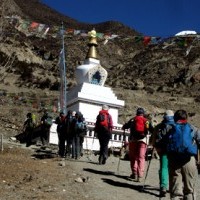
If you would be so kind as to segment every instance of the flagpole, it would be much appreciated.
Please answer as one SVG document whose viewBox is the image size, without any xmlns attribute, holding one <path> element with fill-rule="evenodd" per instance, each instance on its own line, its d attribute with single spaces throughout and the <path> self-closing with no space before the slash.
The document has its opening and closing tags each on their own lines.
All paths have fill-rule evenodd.
<svg viewBox="0 0 200 200">
<path fill-rule="evenodd" d="M 64 113 L 65 115 L 67 112 L 67 97 L 66 93 L 67 85 L 66 75 L 65 54 L 64 36 L 64 31 L 63 22 L 62 24 L 61 30 L 62 48 L 60 62 L 60 79 L 61 83 L 60 92 L 60 105 L 61 109 Z"/>
</svg>

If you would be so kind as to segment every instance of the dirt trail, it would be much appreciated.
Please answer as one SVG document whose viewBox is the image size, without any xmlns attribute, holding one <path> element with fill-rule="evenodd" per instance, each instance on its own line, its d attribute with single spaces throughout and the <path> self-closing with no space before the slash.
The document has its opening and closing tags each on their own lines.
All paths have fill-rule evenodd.
<svg viewBox="0 0 200 200">
<path fill-rule="evenodd" d="M 62 199 L 73 200 L 119 200 L 130 199 L 139 200 L 143 199 L 150 200 L 158 199 L 159 190 L 158 174 L 159 160 L 153 159 L 150 166 L 149 172 L 147 177 L 144 191 L 141 190 L 143 186 L 144 182 L 139 183 L 132 181 L 128 178 L 130 174 L 130 168 L 129 161 L 120 160 L 119 171 L 117 169 L 119 158 L 110 155 L 106 165 L 98 165 L 98 157 L 93 154 L 89 155 L 84 155 L 79 161 L 71 160 L 65 160 L 58 158 L 56 154 L 57 148 L 52 148 L 46 151 L 42 151 L 39 147 L 33 146 L 26 148 L 25 145 L 14 142 L 7 142 L 4 146 L 4 151 L 0 153 L 0 167 L 1 171 L 0 176 L 0 200 L 19 200 L 35 199 L 40 200 L 58 200 Z M 200 199 L 200 178 L 197 181 L 197 199 Z M 169 199 L 169 195 L 162 200 Z"/>
</svg>

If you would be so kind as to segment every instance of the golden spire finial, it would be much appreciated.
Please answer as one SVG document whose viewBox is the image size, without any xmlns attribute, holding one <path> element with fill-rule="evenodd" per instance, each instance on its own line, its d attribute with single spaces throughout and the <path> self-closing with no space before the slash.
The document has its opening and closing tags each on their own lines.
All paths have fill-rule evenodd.
<svg viewBox="0 0 200 200">
<path fill-rule="evenodd" d="M 96 32 L 94 28 L 92 31 L 88 32 L 89 37 L 90 35 L 90 40 L 88 44 L 89 48 L 86 58 L 86 59 L 91 58 L 95 58 L 96 60 L 98 56 L 97 55 L 96 47 L 99 45 L 97 43 Z"/>
<path fill-rule="evenodd" d="M 88 34 L 91 38 L 92 37 L 96 38 L 96 32 L 94 28 L 92 31 L 88 32 Z"/>
</svg>

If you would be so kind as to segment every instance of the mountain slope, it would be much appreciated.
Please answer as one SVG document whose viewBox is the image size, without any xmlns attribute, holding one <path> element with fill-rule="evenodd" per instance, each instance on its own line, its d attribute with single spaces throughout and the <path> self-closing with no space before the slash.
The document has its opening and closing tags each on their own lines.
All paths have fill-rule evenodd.
<svg viewBox="0 0 200 200">
<path fill-rule="evenodd" d="M 199 97 L 198 92 L 200 89 L 200 46 L 198 38 L 191 44 L 180 46 L 176 40 L 172 42 L 168 41 L 152 45 L 145 45 L 141 42 L 136 42 L 134 37 L 140 35 L 137 31 L 133 30 L 119 22 L 112 21 L 96 24 L 91 24 L 81 23 L 67 16 L 62 15 L 43 4 L 37 0 L 31 0 L 27 1 L 21 0 L 1 0 L 1 21 L 3 32 L 1 36 L 0 53 L 0 86 L 7 90 L 12 87 L 18 88 L 15 91 L 21 88 L 26 89 L 47 89 L 53 91 L 58 91 L 59 85 L 59 71 L 58 60 L 61 47 L 61 41 L 59 37 L 53 37 L 49 34 L 46 38 L 27 35 L 15 29 L 4 16 L 9 16 L 16 15 L 28 20 L 46 24 L 52 27 L 59 27 L 62 21 L 64 26 L 75 29 L 89 31 L 95 27 L 97 32 L 116 34 L 121 37 L 111 40 L 105 45 L 103 40 L 99 40 L 98 52 L 102 66 L 108 71 L 108 78 L 105 84 L 115 89 L 118 94 L 124 99 L 128 93 L 120 92 L 126 90 L 130 93 L 137 93 L 137 90 L 147 94 L 151 94 L 155 96 L 160 93 L 170 97 L 181 96 L 194 98 L 194 102 L 199 103 Z M 76 84 L 74 74 L 77 65 L 84 60 L 88 49 L 87 45 L 88 41 L 88 37 L 76 36 L 72 34 L 66 34 L 65 39 L 67 76 L 68 89 Z M 163 107 L 168 107 L 166 103 Z"/>
</svg>

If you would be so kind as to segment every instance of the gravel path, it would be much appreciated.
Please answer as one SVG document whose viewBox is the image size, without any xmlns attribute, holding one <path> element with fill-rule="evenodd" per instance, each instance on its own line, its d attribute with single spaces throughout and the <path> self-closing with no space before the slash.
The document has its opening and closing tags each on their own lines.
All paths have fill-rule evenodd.
<svg viewBox="0 0 200 200">
<path fill-rule="evenodd" d="M 124 199 L 145 200 L 143 199 L 150 200 L 159 199 L 159 181 L 158 174 L 159 160 L 153 158 L 150 165 L 149 172 L 147 178 L 145 182 L 145 187 L 143 191 L 142 189 L 144 184 L 144 180 L 140 183 L 132 181 L 128 178 L 130 174 L 130 168 L 129 161 L 120 160 L 119 171 L 117 169 L 119 158 L 113 156 L 109 157 L 108 161 L 107 161 L 106 165 L 97 165 L 98 156 L 90 155 L 92 156 L 85 156 L 78 161 L 68 161 L 73 167 L 76 171 L 80 171 L 81 174 L 85 177 L 90 177 L 88 183 L 89 197 L 95 200 L 120 200 Z M 198 187 L 197 195 L 197 199 L 200 199 L 200 188 Z M 168 194 L 163 200 L 170 199 Z M 197 185 L 200 185 L 200 180 L 198 177 Z"/>
<path fill-rule="evenodd" d="M 62 159 L 55 157 L 56 148 L 52 156 L 42 156 L 36 153 L 39 148 L 34 146 L 27 148 L 24 145 L 12 142 L 8 142 L 8 147 L 5 148 L 5 151 L 0 154 L 1 160 L 0 164 L 2 173 L 0 175 L 0 191 L 1 193 L 0 200 L 9 199 L 13 199 L 13 195 L 15 195 L 15 199 L 24 199 L 53 200 L 57 199 L 78 200 L 123 200 L 127 199 L 142 200 L 152 200 L 159 199 L 159 180 L 158 176 L 159 160 L 155 159 L 152 159 L 144 190 L 142 190 L 144 184 L 144 180 L 140 183 L 132 181 L 128 178 L 131 172 L 129 161 L 120 160 L 116 157 L 111 155 L 108 159 L 106 165 L 98 165 L 98 156 L 93 155 L 84 155 L 80 160 Z M 197 185 L 197 199 L 200 199 L 200 180 L 198 176 Z M 170 199 L 168 193 L 166 197 L 161 200 Z M 14 168 L 11 163 L 15 163 Z"/>
</svg>

